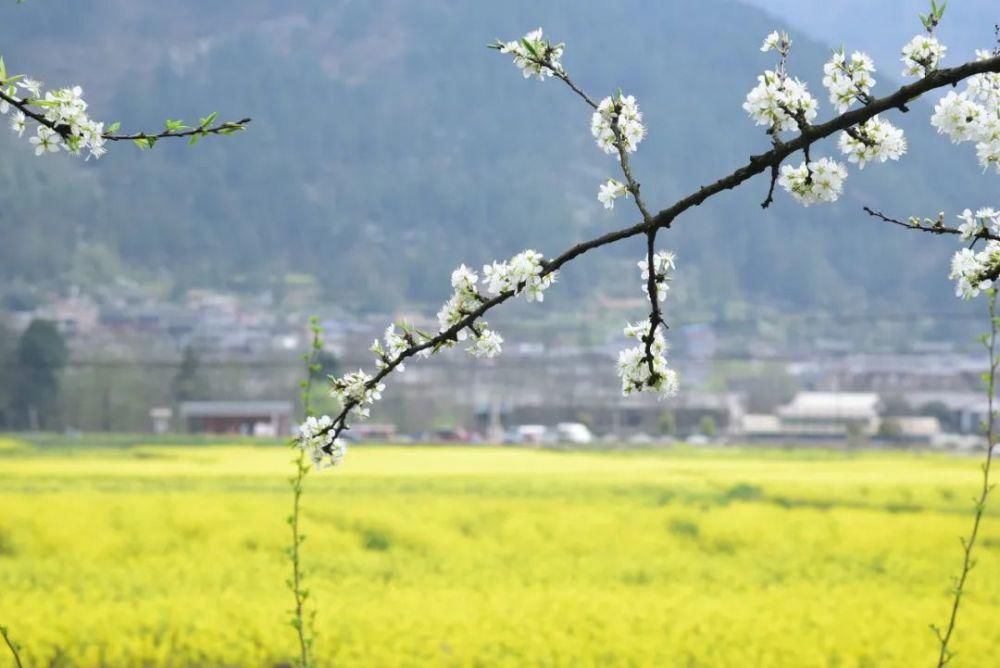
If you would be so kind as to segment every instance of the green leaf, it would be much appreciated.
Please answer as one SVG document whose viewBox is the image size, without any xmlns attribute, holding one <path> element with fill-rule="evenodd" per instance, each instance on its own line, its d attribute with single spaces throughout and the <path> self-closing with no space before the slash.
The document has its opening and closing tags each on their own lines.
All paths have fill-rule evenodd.
<svg viewBox="0 0 1000 668">
<path fill-rule="evenodd" d="M 218 112 L 213 112 L 206 117 L 200 119 L 200 127 L 205 128 L 211 125 L 215 121 L 218 116 Z"/>
<path fill-rule="evenodd" d="M 121 123 L 116 121 L 109 126 L 106 130 L 106 133 L 111 134 L 118 132 L 121 126 Z"/>
<path fill-rule="evenodd" d="M 165 121 L 165 127 L 166 131 L 171 132 L 179 132 L 190 129 L 189 126 L 185 125 L 182 120 L 173 120 L 169 119 Z"/>
</svg>

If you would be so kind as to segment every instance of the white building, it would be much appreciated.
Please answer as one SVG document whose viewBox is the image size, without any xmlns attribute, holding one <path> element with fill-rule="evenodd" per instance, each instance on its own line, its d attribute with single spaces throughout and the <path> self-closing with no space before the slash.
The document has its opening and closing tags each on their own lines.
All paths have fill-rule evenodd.
<svg viewBox="0 0 1000 668">
<path fill-rule="evenodd" d="M 799 392 L 790 403 L 777 409 L 777 413 L 783 430 L 805 436 L 830 437 L 845 437 L 850 433 L 873 435 L 878 430 L 880 401 L 878 394 L 872 393 L 840 392 Z"/>
</svg>

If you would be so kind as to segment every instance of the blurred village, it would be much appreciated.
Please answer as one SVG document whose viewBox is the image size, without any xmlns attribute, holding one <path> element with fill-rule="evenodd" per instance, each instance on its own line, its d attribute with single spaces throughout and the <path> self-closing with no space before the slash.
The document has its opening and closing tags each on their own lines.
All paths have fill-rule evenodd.
<svg viewBox="0 0 1000 668">
<path fill-rule="evenodd" d="M 683 391 L 670 402 L 651 396 L 622 397 L 614 365 L 624 341 L 616 324 L 642 305 L 607 302 L 584 314 L 514 317 L 496 323 L 506 340 L 503 354 L 495 360 L 476 360 L 458 349 L 407 365 L 405 373 L 395 374 L 370 422 L 354 426 L 350 439 L 386 442 L 449 442 L 651 446 L 679 441 L 694 443 L 841 444 L 852 446 L 975 448 L 988 407 L 980 379 L 986 355 L 976 345 L 960 346 L 934 335 L 933 319 L 901 319 L 880 329 L 864 317 L 855 320 L 866 341 L 850 340 L 850 326 L 840 324 L 841 339 L 827 335 L 827 324 L 797 324 L 798 331 L 767 332 L 751 319 L 679 323 L 671 326 L 672 360 L 682 375 Z M 27 430 L 234 434 L 274 438 L 291 434 L 301 415 L 299 384 L 306 370 L 300 355 L 308 348 L 309 284 L 299 294 L 289 289 L 278 309 L 269 295 L 255 297 L 195 289 L 168 303 L 141 297 L 99 300 L 76 293 L 27 308 L 8 308 L 2 317 L 10 342 L 3 373 L 12 379 L 27 362 L 17 359 L 17 341 L 35 322 L 50 322 L 67 347 L 52 397 L 38 397 L 39 406 L 7 407 L 4 429 Z M 314 400 L 324 412 L 338 408 L 324 395 L 325 375 L 373 366 L 369 347 L 390 321 L 404 319 L 427 331 L 436 330 L 433 312 L 355 315 L 326 306 L 315 311 L 324 330 L 323 373 L 314 379 Z M 905 350 L 894 344 L 893 326 L 910 332 Z M 883 341 L 870 338 L 879 329 L 887 331 Z"/>
</svg>

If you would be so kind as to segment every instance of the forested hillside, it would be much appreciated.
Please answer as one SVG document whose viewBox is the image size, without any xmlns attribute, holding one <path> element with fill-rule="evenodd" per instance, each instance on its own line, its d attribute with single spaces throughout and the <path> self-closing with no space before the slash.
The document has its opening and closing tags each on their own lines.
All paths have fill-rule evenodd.
<svg viewBox="0 0 1000 668">
<path fill-rule="evenodd" d="M 725 0 L 600 3 L 582 0 L 487 2 L 442 0 L 298 1 L 228 0 L 163 3 L 97 0 L 86 3 L 4 3 L 0 8 L 0 42 L 10 70 L 33 74 L 51 85 L 83 83 L 95 118 L 124 121 L 124 129 L 157 126 L 166 118 L 193 119 L 215 109 L 225 118 L 254 117 L 246 135 L 205 141 L 197 147 L 160 144 L 151 154 L 121 146 L 95 165 L 59 156 L 35 158 L 24 141 L 0 132 L 0 151 L 18 156 L 0 167 L 0 278 L 57 284 L 81 280 L 81 248 L 101 259 L 86 280 L 110 278 L 118 259 L 132 276 L 164 278 L 178 288 L 201 285 L 258 287 L 289 272 L 315 274 L 330 299 L 354 309 L 385 309 L 409 300 L 436 302 L 446 293 L 447 272 L 461 262 L 476 264 L 531 246 L 549 255 L 635 217 L 629 206 L 606 212 L 595 199 L 598 184 L 614 166 L 592 143 L 587 110 L 558 85 L 521 80 L 508 61 L 483 47 L 497 37 L 511 38 L 538 26 L 568 43 L 564 63 L 593 95 L 603 96 L 618 87 L 637 96 L 651 132 L 634 164 L 649 202 L 661 206 L 736 168 L 768 141 L 739 108 L 756 75 L 773 60 L 757 48 L 776 21 L 760 10 Z M 967 150 L 935 135 L 922 104 L 896 121 L 909 133 L 910 153 L 898 164 L 852 170 L 843 199 L 833 206 L 802 208 L 783 196 L 766 212 L 758 206 L 768 186 L 763 177 L 684 216 L 661 242 L 679 252 L 678 293 L 682 301 L 719 305 L 734 299 L 793 308 L 932 307 L 948 296 L 947 259 L 954 245 L 874 224 L 860 210 L 867 203 L 903 215 L 986 205 L 997 192 Z M 585 292 L 631 295 L 639 290 L 634 273 L 635 247 L 621 247 L 586 258 L 567 273 L 552 301 L 564 304 Z M 820 119 L 833 114 L 819 80 L 829 47 L 797 34 L 791 66 L 822 99 Z M 880 65 L 879 94 L 895 88 L 898 61 Z M 893 18 L 882 8 L 883 19 L 919 25 L 906 9 Z M 981 43 L 991 44 L 990 22 L 983 20 Z"/>
</svg>

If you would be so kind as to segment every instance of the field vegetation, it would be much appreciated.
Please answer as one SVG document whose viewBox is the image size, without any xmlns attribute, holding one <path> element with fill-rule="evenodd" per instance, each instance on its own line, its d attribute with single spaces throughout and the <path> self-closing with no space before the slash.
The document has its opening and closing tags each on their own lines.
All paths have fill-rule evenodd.
<svg viewBox="0 0 1000 668">
<path fill-rule="evenodd" d="M 978 477 L 978 460 L 945 455 L 730 448 L 623 452 L 563 452 L 481 447 L 358 447 L 338 470 L 309 476 L 304 500 L 305 560 L 311 597 L 318 605 L 316 654 L 320 665 L 646 666 L 910 666 L 932 664 L 938 646 L 927 624 L 942 623 Z M 72 447 L 5 439 L 0 440 L 0 621 L 22 645 L 26 666 L 224 665 L 285 666 L 296 652 L 286 589 L 290 451 L 274 445 L 132 445 Z M 1000 523 L 989 513 L 954 644 L 956 666 L 982 666 L 1000 651 L 994 620 L 1000 612 Z"/>
</svg>

